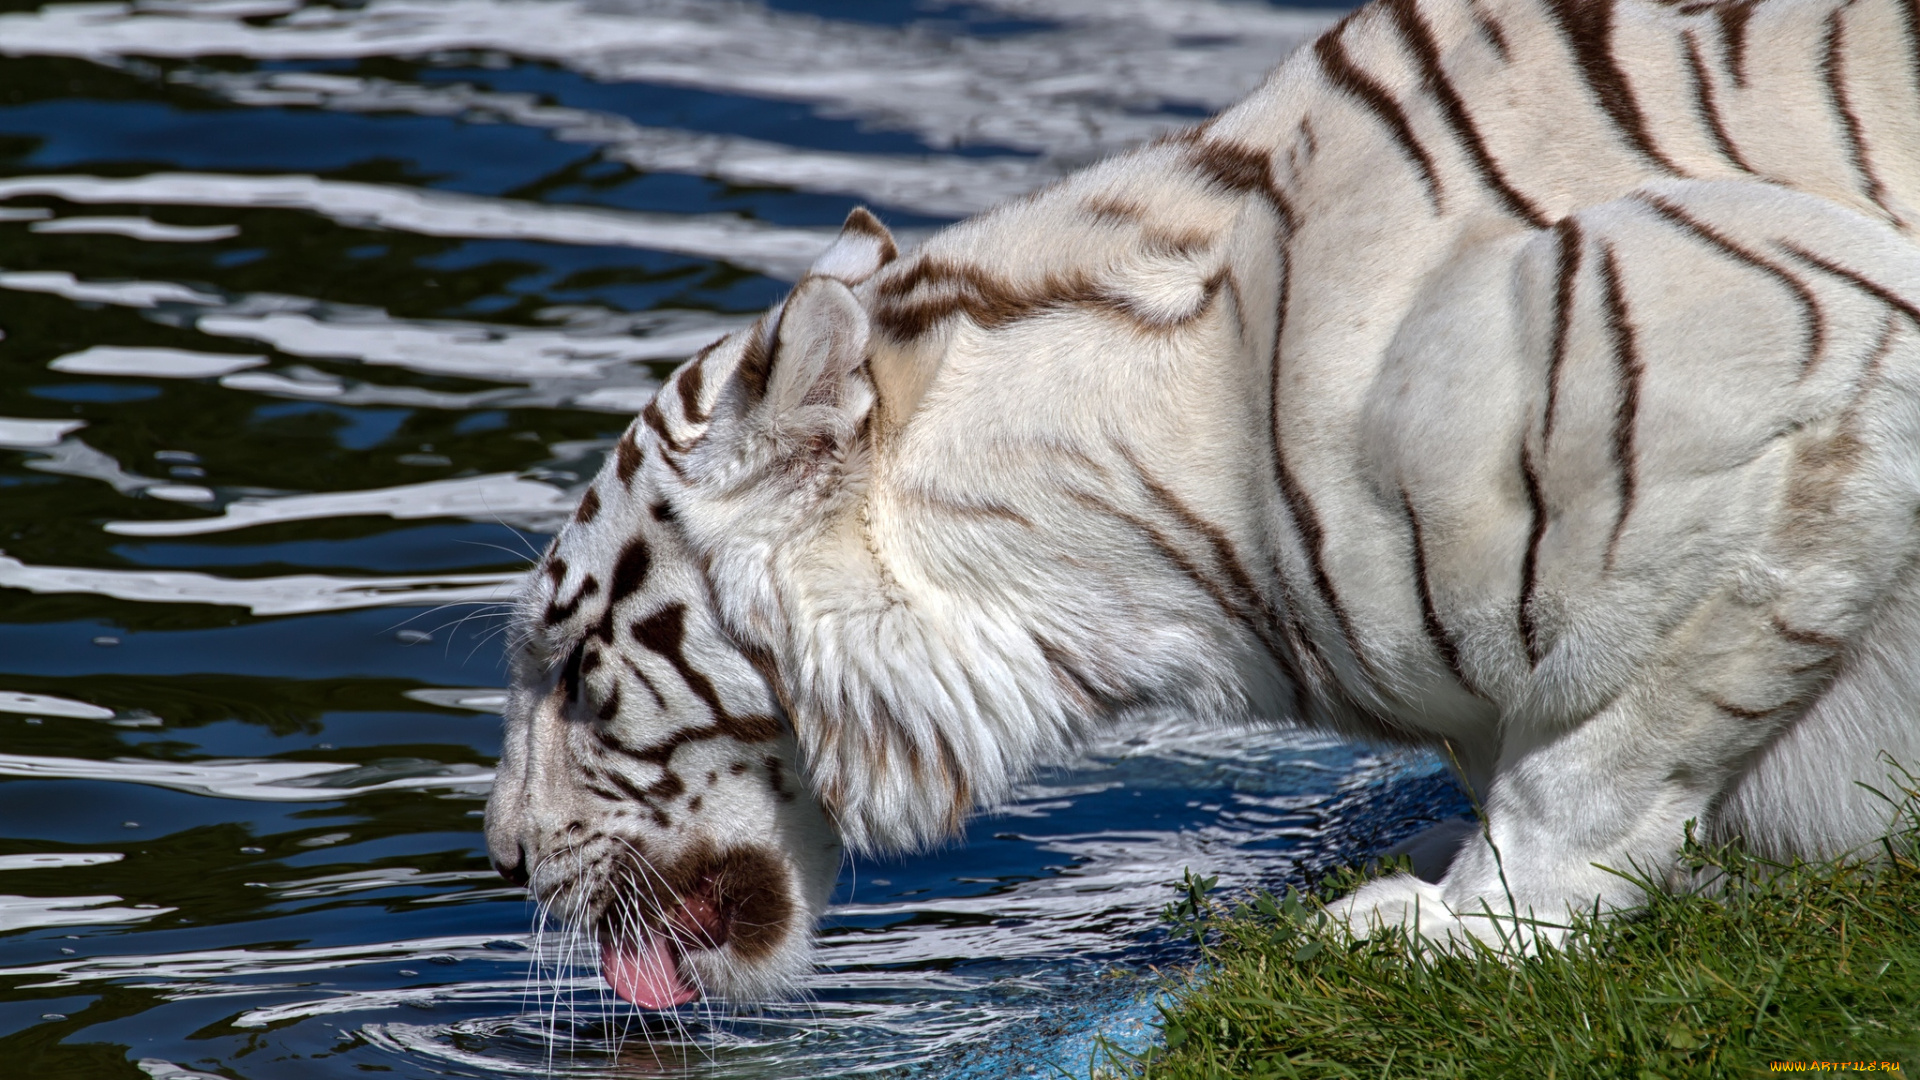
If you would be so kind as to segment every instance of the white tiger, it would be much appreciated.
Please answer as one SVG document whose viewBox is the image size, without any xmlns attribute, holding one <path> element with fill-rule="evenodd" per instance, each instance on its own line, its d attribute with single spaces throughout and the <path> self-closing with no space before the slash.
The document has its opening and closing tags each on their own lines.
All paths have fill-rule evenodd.
<svg viewBox="0 0 1920 1080">
<path fill-rule="evenodd" d="M 1339 906 L 1356 932 L 1403 922 L 1436 939 L 1500 931 L 1490 914 L 1548 918 L 1635 905 L 1636 887 L 1602 868 L 1670 868 L 1688 820 L 1774 856 L 1833 854 L 1872 839 L 1889 824 L 1880 754 L 1920 763 L 1920 246 L 1920 17 L 1912 0 L 1376 0 L 1283 64 L 1250 99 L 1215 119 L 941 232 L 906 257 L 864 210 L 781 306 L 677 369 L 630 429 L 524 591 L 506 744 L 486 826 L 495 865 L 601 940 L 606 977 L 640 1006 L 773 992 L 800 973 L 842 852 L 910 849 L 946 838 L 1034 767 L 1126 713 L 1179 711 L 1201 722 L 1294 721 L 1367 739 L 1446 747 L 1486 813 L 1486 834 L 1447 825 L 1421 846 L 1434 872 L 1375 880 Z"/>
</svg>

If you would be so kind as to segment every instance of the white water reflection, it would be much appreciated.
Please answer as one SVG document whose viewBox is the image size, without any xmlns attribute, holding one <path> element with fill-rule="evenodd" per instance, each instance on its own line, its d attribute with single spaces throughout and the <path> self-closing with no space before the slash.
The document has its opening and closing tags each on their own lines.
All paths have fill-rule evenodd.
<svg viewBox="0 0 1920 1080">
<path fill-rule="evenodd" d="M 468 871 L 426 872 L 412 868 L 384 868 L 361 871 L 356 871 L 277 883 L 272 888 L 272 894 L 279 899 L 330 897 L 364 891 L 452 884 L 481 881 L 499 882 L 499 877 L 490 870 Z"/>
<path fill-rule="evenodd" d="M 389 386 L 346 380 L 306 365 L 294 365 L 279 372 L 249 372 L 223 377 L 219 384 L 226 388 L 276 397 L 306 400 L 322 400 L 345 405 L 381 405 L 461 411 L 514 404 L 521 395 L 505 389 L 461 394 L 427 390 L 408 386 Z"/>
<path fill-rule="evenodd" d="M 24 463 L 27 468 L 42 472 L 97 480 L 108 484 L 121 494 L 136 495 L 174 486 L 168 481 L 129 472 L 114 458 L 77 438 L 63 438 L 49 446 L 43 444 L 33 447 L 34 457 Z M 68 431 L 75 430 L 81 422 L 69 422 Z"/>
<path fill-rule="evenodd" d="M 1123 785 L 1108 778 L 1129 758 L 1211 770 L 1239 765 L 1270 784 L 1273 775 L 1327 773 L 1326 753 L 1346 754 L 1337 740 L 1289 729 L 1223 731 L 1187 722 L 1162 720 L 1116 729 L 1085 751 L 1066 784 L 1029 783 L 1003 811 L 988 815 L 976 827 L 1004 838 L 1029 840 L 1065 868 L 1055 874 L 973 896 L 920 898 L 874 903 L 844 902 L 828 912 L 831 920 L 885 918 L 887 930 L 845 930 L 826 940 L 821 963 L 835 968 L 903 964 L 929 965 L 980 958 L 1072 959 L 1134 939 L 1155 926 L 1169 886 L 1187 871 L 1216 878 L 1229 893 L 1285 877 L 1307 847 L 1326 838 L 1300 828 L 1299 819 L 1261 811 L 1309 811 L 1330 801 L 1326 792 L 1277 797 L 1233 791 L 1228 804 L 1241 812 L 1234 821 L 1166 830 L 1122 826 L 1084 834 L 1046 832 L 1040 823 L 1056 811 Z M 1361 758 L 1339 780 L 1342 785 L 1364 787 L 1407 769 L 1405 761 Z M 1011 830 L 998 821 L 1034 819 L 1032 827 Z M 1015 932 L 1001 924 L 1008 919 L 1022 923 Z"/>
<path fill-rule="evenodd" d="M 144 921 L 177 909 L 153 905 L 117 906 L 123 903 L 123 898 L 116 895 L 61 897 L 41 897 L 0 895 L 0 933 L 50 927 L 119 924 Z"/>
<path fill-rule="evenodd" d="M 750 320 L 702 312 L 667 311 L 626 314 L 591 308 L 557 308 L 541 313 L 565 324 L 554 328 L 510 327 L 452 320 L 403 320 L 377 310 L 284 296 L 249 296 L 230 301 L 173 282 L 84 282 L 63 271 L 0 272 L 0 289 L 54 294 L 78 302 L 144 308 L 165 304 L 211 309 L 193 318 L 193 328 L 209 335 L 255 341 L 288 354 L 405 368 L 427 374 L 538 384 L 553 380 L 609 380 L 629 376 L 649 390 L 653 384 L 651 372 L 625 369 L 650 361 L 682 359 Z M 266 363 L 262 357 L 172 349 L 96 346 L 53 362 L 54 371 L 192 378 L 242 371 Z M 221 380 L 229 388 L 329 398 L 380 391 L 420 395 L 428 407 L 463 409 L 491 403 L 506 393 L 448 394 L 403 387 L 349 387 L 337 377 L 306 368 L 290 373 L 254 372 Z M 5 425 L 43 422 L 0 420 L 0 445 L 27 445 Z M 526 395 L 516 395 L 510 404 L 524 404 Z"/>
<path fill-rule="evenodd" d="M 75 959 L 0 970 L 31 988 L 76 989 L 114 981 L 170 1000 L 236 998 L 247 1005 L 225 1023 L 245 1032 L 321 1019 L 391 1053 L 499 1074 L 563 1075 L 604 1070 L 618 1046 L 622 1062 L 657 1060 L 676 1069 L 701 1062 L 716 1075 L 758 1075 L 783 1063 L 808 1075 L 832 1075 L 909 1066 L 944 1067 L 993 1040 L 1009 1038 L 1042 1017 L 1070 1016 L 1075 1039 L 1054 1044 L 1055 1066 L 1080 1068 L 1093 1029 L 1143 1034 L 1144 1006 L 1128 1006 L 1129 996 L 1145 983 L 1096 979 L 1101 961 L 1121 962 L 1140 942 L 1181 871 L 1220 875 L 1229 890 L 1286 877 L 1289 860 L 1326 847 L 1333 838 L 1298 815 L 1425 766 L 1412 760 L 1369 758 L 1319 736 L 1276 730 L 1211 730 L 1171 720 L 1114 731 L 1068 774 L 1023 788 L 1009 818 L 1045 853 L 1054 869 L 1031 879 L 994 882 L 979 895 L 910 897 L 835 906 L 828 921 L 880 922 L 881 926 L 830 931 L 800 997 L 740 1007 L 702 1003 L 663 1017 L 636 1016 L 610 1001 L 578 939 L 569 935 L 441 937 L 300 949 L 234 949 Z M 1225 805 L 1201 827 L 1046 834 L 1046 820 L 1150 776 L 1176 789 L 1217 792 Z M 274 898 L 324 901 L 374 890 L 467 888 L 409 900 L 492 898 L 487 872 L 387 867 L 285 880 L 269 884 Z M 285 788 L 333 777 L 301 778 L 299 762 L 202 763 L 192 785 L 213 784 L 215 795 L 278 788 L 272 797 L 304 797 Z M 312 975 L 372 964 L 404 965 L 399 984 L 364 989 L 315 984 Z M 399 1023 L 390 1018 L 400 1005 L 466 1017 L 448 1022 Z M 1221 790 L 1222 775 L 1260 780 L 1252 791 Z M 169 763 L 112 763 L 107 768 L 179 769 Z M 179 774 L 128 778 L 187 787 Z M 65 766 L 98 775 L 103 763 L 74 761 Z M 1283 778 L 1300 773 L 1325 779 L 1305 786 Z M 285 777 L 243 771 L 288 768 Z"/>
<path fill-rule="evenodd" d="M 404 696 L 409 699 L 441 707 L 463 709 L 484 713 L 497 713 L 504 709 L 507 703 L 507 693 L 499 688 L 423 688 L 405 691 Z"/>
<path fill-rule="evenodd" d="M 52 294 L 76 301 L 144 308 L 150 308 L 162 303 L 213 305 L 221 302 L 219 297 L 180 284 L 169 282 L 82 282 L 66 271 L 0 271 L 0 289 Z"/>
<path fill-rule="evenodd" d="M 332 995 L 256 1008 L 241 1018 L 248 1024 L 275 1024 L 322 1016 L 384 1016 L 395 1004 L 499 1009 L 508 1015 L 441 1024 L 376 1021 L 355 1030 L 365 1039 L 398 1053 L 496 1073 L 570 1074 L 657 1060 L 668 1069 L 700 1063 L 716 1075 L 758 1075 L 785 1065 L 804 1075 L 846 1075 L 906 1067 L 944 1068 L 1048 1016 L 1071 1015 L 1076 1038 L 1053 1043 L 1038 1065 L 1083 1070 L 1094 1030 L 1144 1039 L 1151 1010 L 1128 1001 L 1144 984 L 1123 978 L 1096 989 L 1099 957 L 1119 960 L 1154 924 L 1168 887 L 1184 871 L 1221 874 L 1230 890 L 1283 876 L 1290 860 L 1328 840 L 1301 828 L 1244 829 L 1223 824 L 1197 830 L 1123 831 L 1032 837 L 1065 867 L 1032 880 L 1001 883 L 982 895 L 838 905 L 828 919 L 883 919 L 882 929 L 836 931 L 822 941 L 816 971 L 797 998 L 737 1008 L 720 1005 L 687 1008 L 668 1018 L 636 1017 L 610 1005 L 589 970 L 548 960 L 560 947 L 550 943 L 535 970 L 557 974 L 535 980 L 538 992 L 529 1014 L 525 985 L 488 980 Z M 1337 749 L 1330 741 L 1287 732 L 1185 732 L 1170 726 L 1125 734 L 1134 754 L 1155 758 L 1163 734 L 1173 754 L 1195 764 L 1243 763 L 1252 771 L 1299 766 L 1334 777 L 1319 752 Z M 1030 786 L 1018 806 L 1036 819 L 1111 788 L 1096 771 L 1063 784 Z M 1405 764 L 1382 761 L 1343 777 L 1347 784 L 1368 784 Z M 1326 795 L 1288 797 L 1272 808 L 1297 809 L 1329 802 Z M 1082 1000 L 1078 1013 L 1059 1011 L 1071 1000 Z"/>
<path fill-rule="evenodd" d="M 307 802 L 330 801 L 377 791 L 428 789 L 446 789 L 483 794 L 490 788 L 494 772 L 470 764 L 410 761 L 361 766 L 343 763 L 258 760 L 181 763 L 122 758 L 113 761 L 0 754 L 0 777 L 48 780 L 89 780 L 138 783 L 216 797 L 275 802 Z"/>
<path fill-rule="evenodd" d="M 228 225 L 206 226 L 182 226 L 160 223 L 144 217 L 116 216 L 83 216 L 38 221 L 28 227 L 31 232 L 45 234 L 75 234 L 116 235 L 151 242 L 182 243 L 201 243 L 230 238 L 239 234 L 239 227 Z"/>
<path fill-rule="evenodd" d="M 141 1058 L 136 1063 L 137 1067 L 148 1076 L 150 1080 L 228 1080 L 228 1078 L 214 1074 L 185 1068 L 163 1059 L 153 1058 Z"/>
<path fill-rule="evenodd" d="M 987 0 L 986 9 L 1070 24 L 1061 30 L 993 38 L 944 37 L 906 29 L 823 20 L 728 0 L 377 0 L 360 8 L 307 7 L 265 24 L 182 16 L 109 3 L 47 5 L 35 12 L 0 15 L 0 52 L 100 59 L 125 56 L 240 56 L 258 59 L 323 59 L 481 50 L 561 64 L 597 80 L 687 86 L 716 92 L 816 103 L 825 115 L 847 115 L 914 132 L 933 147 L 987 143 L 1081 159 L 1149 138 L 1185 120 L 1149 110 L 1168 102 L 1218 109 L 1244 95 L 1281 57 L 1331 23 L 1332 14 L 1202 0 Z"/>
<path fill-rule="evenodd" d="M 86 426 L 86 422 L 81 420 L 49 420 L 0 417 L 0 447 L 15 449 L 51 447 L 58 444 L 65 436 Z"/>
<path fill-rule="evenodd" d="M 0 588 L 22 589 L 39 594 L 81 593 L 149 603 L 204 604 L 244 607 L 256 615 L 285 615 L 384 607 L 507 602 L 520 575 L 513 574 L 457 574 L 350 578 L 311 574 L 244 579 L 181 571 L 112 571 L 87 568 L 31 565 L 0 553 Z"/>
<path fill-rule="evenodd" d="M 244 1029 L 266 1028 L 292 1020 L 390 1010 L 397 1005 L 420 1007 L 449 1003 L 516 1008 L 528 997 L 526 981 L 518 979 L 504 979 L 490 982 L 464 982 L 453 985 L 341 992 L 326 997 L 249 1010 L 233 1020 L 233 1026 Z M 582 976 L 564 988 L 587 998 L 598 995 L 599 978 Z M 474 1061 L 493 1072 L 499 1068 L 499 1062 L 477 1054 Z M 370 1025 L 370 1030 L 385 1031 L 387 1025 Z"/>
<path fill-rule="evenodd" d="M 122 861 L 125 854 L 112 852 L 68 852 L 64 853 L 38 853 L 0 856 L 0 871 L 50 869 L 107 864 Z"/>
<path fill-rule="evenodd" d="M 50 370 L 74 374 L 190 379 L 215 377 L 263 365 L 267 362 L 263 356 L 198 352 L 173 348 L 109 346 L 93 346 L 84 350 L 58 357 L 48 365 Z"/>
<path fill-rule="evenodd" d="M 265 207 L 308 210 L 349 226 L 393 229 L 431 236 L 525 240 L 578 245 L 634 247 L 724 261 L 786 280 L 796 280 L 829 245 L 838 230 L 774 226 L 733 215 L 672 215 L 557 206 L 396 186 L 328 180 L 302 175 L 260 176 L 173 172 L 123 178 L 76 175 L 34 175 L 0 179 L 0 202 L 25 196 L 52 196 L 79 203 L 129 203 L 221 207 Z M 5 41 L 11 16 L 0 15 L 0 43 Z"/>
<path fill-rule="evenodd" d="M 396 941 L 322 947 L 279 949 L 221 949 L 166 953 L 77 957 L 39 964 L 0 967 L 0 978 L 27 978 L 37 980 L 20 984 L 25 988 L 62 988 L 86 986 L 100 981 L 134 979 L 131 985 L 156 987 L 177 994 L 206 994 L 222 988 L 202 985 L 204 980 L 284 975 L 343 969 L 370 964 L 417 960 L 424 962 L 437 955 L 456 959 L 519 963 L 529 940 L 523 936 L 456 935 Z M 230 992 L 253 993 L 262 989 L 255 984 L 228 988 Z M 503 953 L 498 949 L 502 944 L 515 951 Z"/>
<path fill-rule="evenodd" d="M 285 310 L 292 305 L 278 299 L 242 304 L 198 317 L 194 328 L 213 336 L 254 340 L 291 356 L 346 359 L 373 365 L 397 366 L 424 373 L 493 380 L 604 379 L 611 366 L 652 360 L 684 358 L 740 325 L 745 320 L 697 315 L 658 319 L 645 336 L 593 334 L 560 329 L 503 328 L 450 321 L 399 321 L 380 312 L 335 308 L 325 313 Z"/>
<path fill-rule="evenodd" d="M 174 282 L 83 282 L 65 271 L 0 272 L 0 288 L 52 294 L 78 302 L 144 308 L 168 305 L 164 320 L 182 322 L 181 305 L 205 309 L 185 318 L 201 333 L 271 347 L 284 354 L 407 369 L 424 374 L 523 384 L 524 388 L 455 393 L 350 380 L 300 364 L 276 371 L 251 370 L 266 363 L 265 357 L 164 348 L 97 346 L 57 359 L 49 367 L 67 373 L 189 378 L 217 376 L 227 389 L 349 405 L 390 405 L 451 410 L 539 406 L 631 413 L 642 407 L 658 383 L 648 363 L 679 360 L 750 321 L 741 317 L 686 311 L 623 313 L 584 307 L 555 307 L 539 314 L 561 325 L 537 328 L 502 326 L 452 320 L 400 320 L 376 309 L 276 295 L 242 296 L 230 302 Z M 48 446 L 58 441 L 43 421 L 0 419 L 0 446 Z M 69 421 L 61 434 L 82 425 Z"/>
<path fill-rule="evenodd" d="M 493 474 L 366 490 L 269 497 L 246 497 L 228 504 L 218 516 L 156 521 L 111 521 L 102 526 L 106 532 L 124 536 L 169 537 L 208 535 L 268 524 L 359 516 L 380 516 L 404 521 L 444 517 L 536 527 L 572 511 L 574 497 L 550 484 L 510 474 Z M 328 590 L 362 587 L 339 580 L 304 577 L 284 579 L 252 579 L 256 582 L 329 581 Z M 512 578 L 500 575 L 463 576 L 478 582 L 503 582 Z M 404 579 L 408 581 L 456 581 L 456 577 Z M 0 585 L 6 581 L 0 570 Z"/>
<path fill-rule="evenodd" d="M 345 112 L 406 113 L 427 116 L 455 116 L 472 123 L 508 123 L 550 131 L 558 141 L 600 145 L 602 157 L 651 173 L 680 173 L 710 177 L 731 184 L 852 195 L 877 204 L 937 216 L 964 216 L 1028 192 L 1059 175 L 1062 170 L 1037 157 L 983 158 L 936 154 L 916 156 L 849 153 L 790 146 L 746 137 L 640 125 L 616 114 L 547 104 L 530 94 L 489 92 L 467 85 L 422 85 L 325 73 L 182 71 L 173 80 L 208 90 L 238 104 L 259 107 L 307 106 Z"/>
<path fill-rule="evenodd" d="M 54 696 L 11 691 L 0 691 L 0 712 L 31 715 L 87 719 L 112 719 L 116 714 L 114 710 Z M 0 868 L 5 868 L 4 858 L 0 858 Z"/>
</svg>

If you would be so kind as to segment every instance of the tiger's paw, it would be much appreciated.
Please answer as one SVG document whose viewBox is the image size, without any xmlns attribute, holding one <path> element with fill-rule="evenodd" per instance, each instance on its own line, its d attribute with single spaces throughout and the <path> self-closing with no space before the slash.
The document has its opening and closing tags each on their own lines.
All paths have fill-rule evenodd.
<svg viewBox="0 0 1920 1080">
<path fill-rule="evenodd" d="M 1567 926 L 1526 917 L 1514 918 L 1510 904 L 1477 901 L 1456 909 L 1446 901 L 1442 886 L 1407 874 L 1397 874 L 1373 880 L 1330 906 L 1330 912 L 1355 939 L 1365 939 L 1395 927 L 1442 950 L 1464 953 L 1474 951 L 1476 941 L 1496 951 L 1530 955 L 1543 943 L 1560 944 L 1569 932 Z"/>
<path fill-rule="evenodd" d="M 1330 912 L 1357 939 L 1364 939 L 1390 928 L 1404 928 L 1408 933 L 1437 942 L 1451 941 L 1461 928 L 1460 920 L 1443 901 L 1441 886 L 1408 874 L 1395 874 L 1368 882 L 1359 889 L 1331 905 Z"/>
</svg>

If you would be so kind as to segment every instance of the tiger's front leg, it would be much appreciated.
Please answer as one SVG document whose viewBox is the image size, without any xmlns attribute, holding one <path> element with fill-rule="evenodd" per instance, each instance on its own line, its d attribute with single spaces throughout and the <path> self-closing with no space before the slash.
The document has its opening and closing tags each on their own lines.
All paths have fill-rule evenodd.
<svg viewBox="0 0 1920 1080">
<path fill-rule="evenodd" d="M 1883 778 L 1874 755 L 1913 747 L 1915 704 L 1904 680 L 1920 650 L 1920 633 L 1886 613 L 1910 591 L 1920 543 L 1920 407 L 1918 300 L 1896 292 L 1920 280 L 1920 256 L 1895 230 L 1840 206 L 1758 183 L 1671 181 L 1574 215 L 1549 232 L 1466 250 L 1401 329 L 1367 416 L 1367 443 L 1382 465 L 1377 489 L 1418 515 L 1419 598 L 1429 636 L 1454 652 L 1446 667 L 1496 714 L 1468 732 L 1485 830 L 1467 837 L 1437 884 L 1402 875 L 1371 882 L 1334 906 L 1356 933 L 1403 925 L 1434 941 L 1562 940 L 1571 913 L 1606 914 L 1640 904 L 1645 884 L 1666 885 L 1690 819 L 1713 840 L 1754 833 L 1774 856 L 1835 854 L 1879 836 L 1873 813 L 1823 793 Z M 1463 483 L 1470 476 L 1501 477 L 1518 525 L 1489 530 L 1485 484 Z M 1457 376 L 1488 356 L 1512 357 L 1505 394 Z M 1804 290 L 1803 304 L 1780 306 L 1783 265 Z M 1460 334 L 1462 308 L 1490 313 Z M 1402 720 L 1418 730 L 1426 714 L 1407 709 Z M 1510 311 L 1485 299 L 1514 296 Z M 1461 738 L 1459 723 L 1433 737 Z"/>
<path fill-rule="evenodd" d="M 1333 910 L 1357 937 L 1400 925 L 1435 943 L 1462 945 L 1472 936 L 1497 948 L 1531 951 L 1536 941 L 1563 942 L 1574 914 L 1604 915 L 1638 906 L 1645 898 L 1640 882 L 1666 883 L 1690 821 L 1705 821 L 1716 796 L 1763 733 L 1753 726 L 1731 723 L 1708 703 L 1676 703 L 1673 695 L 1641 683 L 1565 733 L 1549 737 L 1520 732 L 1503 747 L 1489 790 L 1480 793 L 1484 824 L 1466 834 L 1444 875 L 1436 884 L 1405 873 L 1374 880 L 1334 905 Z"/>
</svg>

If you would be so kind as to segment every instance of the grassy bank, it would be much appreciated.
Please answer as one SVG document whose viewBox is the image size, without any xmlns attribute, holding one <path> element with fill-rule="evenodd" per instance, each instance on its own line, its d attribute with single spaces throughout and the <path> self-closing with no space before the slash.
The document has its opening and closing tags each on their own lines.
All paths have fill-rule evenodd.
<svg viewBox="0 0 1920 1080">
<path fill-rule="evenodd" d="M 1231 905 L 1207 896 L 1210 882 L 1192 880 L 1168 917 L 1204 941 L 1203 963 L 1172 991 L 1160 1043 L 1138 1057 L 1111 1050 L 1105 1065 L 1116 1076 L 1148 1078 L 1389 1077 L 1621 1077 L 1742 1076 L 1773 1072 L 1773 1062 L 1895 1063 L 1903 1074 L 1920 1074 L 1920 801 L 1910 791 L 1903 823 L 1868 860 L 1781 867 L 1730 849 L 1688 848 L 1685 863 L 1702 880 L 1724 873 L 1729 885 L 1719 896 L 1657 892 L 1640 915 L 1607 924 L 1581 924 L 1570 946 L 1515 961 L 1492 955 L 1439 955 L 1396 935 L 1355 944 L 1329 927 L 1316 899 L 1259 895 Z M 1328 883 L 1327 897 L 1352 887 L 1350 879 Z"/>
</svg>

